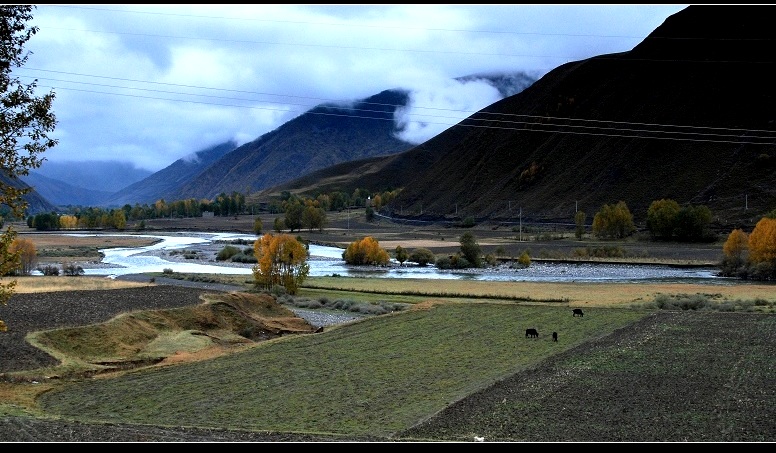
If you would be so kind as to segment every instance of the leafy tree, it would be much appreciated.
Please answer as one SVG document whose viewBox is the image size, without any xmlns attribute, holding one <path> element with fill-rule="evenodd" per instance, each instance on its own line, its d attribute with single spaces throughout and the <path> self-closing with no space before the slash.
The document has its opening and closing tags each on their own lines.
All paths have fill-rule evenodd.
<svg viewBox="0 0 776 453">
<path fill-rule="evenodd" d="M 284 227 L 284 223 L 282 219 L 278 217 L 274 219 L 273 227 L 276 232 L 282 232 Z"/>
<path fill-rule="evenodd" d="M 521 255 L 518 258 L 518 263 L 522 266 L 526 267 L 530 266 L 531 262 L 531 259 L 529 254 L 527 251 L 523 251 Z"/>
<path fill-rule="evenodd" d="M 648 208 L 647 215 L 646 225 L 651 234 L 655 238 L 670 239 L 674 233 L 677 217 L 680 211 L 680 206 L 675 200 L 669 199 L 660 199 L 652 202 Z"/>
<path fill-rule="evenodd" d="M 78 221 L 77 217 L 73 215 L 62 215 L 59 219 L 59 224 L 61 229 L 74 229 L 77 227 Z"/>
<path fill-rule="evenodd" d="M 624 201 L 620 201 L 615 205 L 605 204 L 594 216 L 592 229 L 595 236 L 601 238 L 615 238 L 619 239 L 624 238 L 632 234 L 636 229 L 633 221 L 633 217 Z"/>
<path fill-rule="evenodd" d="M 425 266 L 429 264 L 436 264 L 436 257 L 432 251 L 426 248 L 415 248 L 410 254 L 408 260 L 409 261 L 417 263 L 420 266 Z"/>
<path fill-rule="evenodd" d="M 678 239 L 682 241 L 698 241 L 703 240 L 706 234 L 708 226 L 712 219 L 712 214 L 708 206 L 687 206 L 682 208 L 676 216 L 676 225 L 675 232 Z"/>
<path fill-rule="evenodd" d="M 284 222 L 286 227 L 292 232 L 295 230 L 301 229 L 302 225 L 302 216 L 304 208 L 300 202 L 297 200 L 293 202 L 290 202 L 286 208 L 285 213 L 285 217 Z"/>
<path fill-rule="evenodd" d="M 301 223 L 302 227 L 306 228 L 310 231 L 316 229 L 321 232 L 326 221 L 326 216 L 325 212 L 322 208 L 311 205 L 306 205 L 303 210 L 301 217 Z"/>
<path fill-rule="evenodd" d="M 125 213 L 122 209 L 117 209 L 113 211 L 111 218 L 111 223 L 113 227 L 119 230 L 124 230 L 126 226 L 126 218 Z"/>
<path fill-rule="evenodd" d="M 15 68 L 21 68 L 28 60 L 29 52 L 24 50 L 25 44 L 39 31 L 37 26 L 28 27 L 26 23 L 32 19 L 33 5 L 7 5 L 0 5 L 0 32 L 2 40 L 0 44 L 0 108 L 0 166 L 6 176 L 12 179 L 28 175 L 30 169 L 39 168 L 43 161 L 39 155 L 58 143 L 47 135 L 56 128 L 56 118 L 51 109 L 55 95 L 53 91 L 37 97 L 37 79 L 28 84 L 24 84 L 12 74 Z M 27 204 L 23 196 L 31 190 L 0 184 L 0 205 L 7 206 L 15 218 L 23 218 Z M 0 272 L 18 267 L 20 256 L 10 249 L 17 232 L 9 226 L 0 236 Z M 0 305 L 5 305 L 12 295 L 16 284 L 15 280 L 0 284 Z M 6 331 L 6 324 L 0 319 L 0 331 Z"/>
<path fill-rule="evenodd" d="M 400 246 L 395 247 L 395 252 L 394 254 L 395 258 L 400 264 L 401 266 L 409 258 L 409 254 L 408 253 L 405 249 Z"/>
<path fill-rule="evenodd" d="M 723 246 L 723 251 L 724 255 L 738 262 L 744 262 L 744 255 L 748 248 L 748 234 L 739 228 L 732 231 Z"/>
<path fill-rule="evenodd" d="M 585 230 L 585 226 L 586 214 L 582 211 L 577 211 L 574 218 L 575 220 L 576 228 L 575 233 L 575 237 L 579 240 L 581 240 L 584 234 Z"/>
<path fill-rule="evenodd" d="M 254 242 L 254 254 L 258 262 L 253 268 L 253 273 L 256 286 L 266 289 L 270 289 L 277 285 L 284 286 L 289 294 L 296 294 L 299 288 L 310 272 L 307 262 L 308 252 L 303 243 L 299 241 L 291 235 L 286 234 L 274 235 L 267 233 Z"/>
<path fill-rule="evenodd" d="M 256 217 L 254 221 L 253 228 L 254 234 L 258 235 L 262 234 L 263 228 L 263 226 L 261 218 L 257 217 Z"/>
<path fill-rule="evenodd" d="M 15 238 L 10 247 L 10 252 L 19 256 L 18 265 L 15 269 L 11 270 L 8 275 L 29 275 L 30 273 L 35 267 L 37 263 L 37 255 L 36 248 L 33 242 L 27 239 L 19 238 Z"/>
<path fill-rule="evenodd" d="M 776 219 L 763 217 L 756 225 L 748 238 L 749 259 L 753 264 L 764 263 L 769 263 L 776 264 Z"/>
<path fill-rule="evenodd" d="M 748 249 L 748 236 L 742 229 L 734 229 L 729 235 L 723 246 L 723 258 L 721 266 L 723 275 L 730 276 L 735 274 L 739 269 L 743 269 L 746 264 L 745 255 Z"/>
<path fill-rule="evenodd" d="M 461 254 L 468 262 L 472 267 L 480 267 L 482 262 L 481 249 L 474 236 L 471 232 L 465 232 L 460 239 L 460 248 Z"/>
<path fill-rule="evenodd" d="M 343 258 L 347 264 L 360 265 L 386 265 L 390 258 L 387 251 L 380 247 L 377 240 L 369 236 L 359 240 L 352 242 L 343 253 Z"/>
</svg>

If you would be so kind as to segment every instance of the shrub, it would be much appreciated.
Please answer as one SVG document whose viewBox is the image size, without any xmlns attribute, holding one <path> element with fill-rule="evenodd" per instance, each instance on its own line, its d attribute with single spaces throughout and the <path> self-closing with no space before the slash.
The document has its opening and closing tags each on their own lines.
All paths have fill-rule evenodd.
<svg viewBox="0 0 776 453">
<path fill-rule="evenodd" d="M 84 269 L 80 266 L 76 265 L 72 263 L 63 263 L 63 271 L 64 275 L 69 276 L 79 276 L 85 273 Z"/>
<path fill-rule="evenodd" d="M 418 248 L 413 250 L 409 256 L 408 261 L 417 263 L 418 265 L 423 266 L 430 264 L 432 265 L 436 263 L 436 257 L 433 252 L 426 248 Z"/>
<path fill-rule="evenodd" d="M 218 261 L 225 261 L 240 253 L 240 249 L 238 247 L 231 245 L 227 245 L 221 249 L 217 254 L 216 259 Z"/>
<path fill-rule="evenodd" d="M 526 267 L 530 266 L 531 262 L 531 260 L 530 256 L 527 251 L 525 251 L 519 256 L 518 261 L 518 263 L 522 266 Z"/>
<path fill-rule="evenodd" d="M 42 267 L 38 267 L 37 270 L 43 274 L 45 276 L 58 276 L 60 273 L 60 268 L 54 265 L 47 265 Z"/>
</svg>

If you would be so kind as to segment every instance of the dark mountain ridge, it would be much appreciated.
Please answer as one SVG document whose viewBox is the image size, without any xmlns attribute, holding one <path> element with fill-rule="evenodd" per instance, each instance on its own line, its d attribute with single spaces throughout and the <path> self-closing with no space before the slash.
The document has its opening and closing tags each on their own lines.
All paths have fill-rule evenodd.
<svg viewBox="0 0 776 453">
<path fill-rule="evenodd" d="M 716 224 L 731 226 L 754 221 L 776 207 L 776 102 L 775 28 L 766 23 L 774 7 L 730 6 L 691 6 L 670 17 L 633 50 L 567 63 L 548 73 L 525 90 L 489 106 L 424 143 L 397 155 L 339 165 L 263 192 L 265 198 L 284 190 L 313 193 L 362 188 L 381 192 L 389 186 L 403 190 L 383 211 L 391 217 L 442 219 L 466 218 L 518 221 L 572 222 L 577 209 L 586 212 L 588 224 L 603 205 L 625 201 L 637 222 L 642 222 L 652 201 L 669 197 L 684 205 L 706 205 L 712 210 Z"/>
<path fill-rule="evenodd" d="M 237 148 L 236 142 L 229 141 L 194 153 L 186 158 L 179 159 L 167 167 L 105 198 L 101 204 L 112 206 L 117 206 L 141 204 L 152 204 L 159 200 L 164 200 L 168 202 L 183 199 L 178 197 L 178 193 L 181 186 L 187 183 L 220 159 Z"/>
<path fill-rule="evenodd" d="M 316 107 L 253 141 L 237 148 L 180 187 L 175 195 L 175 199 L 198 198 L 212 199 L 221 193 L 257 191 L 334 164 L 359 158 L 390 154 L 408 149 L 413 145 L 394 137 L 393 114 L 397 106 L 406 104 L 408 93 L 398 90 L 387 90 L 365 100 L 349 105 L 339 105 L 327 104 Z"/>
</svg>

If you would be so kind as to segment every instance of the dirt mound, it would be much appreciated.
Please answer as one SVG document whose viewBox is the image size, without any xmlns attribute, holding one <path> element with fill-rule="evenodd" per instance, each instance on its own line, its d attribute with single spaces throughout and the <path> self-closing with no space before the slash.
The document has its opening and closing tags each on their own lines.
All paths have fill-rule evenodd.
<svg viewBox="0 0 776 453">
<path fill-rule="evenodd" d="M 233 351 L 234 347 L 272 339 L 288 334 L 311 333 L 316 329 L 302 318 L 297 317 L 292 311 L 280 305 L 270 294 L 228 293 L 208 293 L 200 295 L 204 302 L 195 306 L 167 309 L 145 310 L 122 314 L 102 323 L 84 326 L 63 328 L 36 333 L 30 337 L 34 344 L 62 361 L 65 365 L 78 364 L 77 368 L 103 373 L 108 371 L 123 370 L 160 363 L 169 357 L 175 357 L 175 362 L 180 363 L 184 357 L 190 360 L 218 355 L 226 349 Z M 197 354 L 201 351 L 210 351 L 202 354 Z"/>
</svg>

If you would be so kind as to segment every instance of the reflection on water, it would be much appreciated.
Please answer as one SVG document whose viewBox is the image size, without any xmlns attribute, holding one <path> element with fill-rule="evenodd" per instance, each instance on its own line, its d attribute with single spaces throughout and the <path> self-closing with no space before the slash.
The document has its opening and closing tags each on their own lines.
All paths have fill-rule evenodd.
<svg viewBox="0 0 776 453">
<path fill-rule="evenodd" d="M 477 270 L 440 270 L 433 266 L 420 267 L 408 264 L 381 268 L 346 265 L 342 257 L 343 249 L 316 245 L 310 245 L 310 276 L 327 276 L 338 275 L 344 277 L 419 278 L 500 281 L 565 282 L 624 282 L 641 281 L 723 283 L 731 280 L 716 276 L 717 270 L 713 268 L 682 268 L 666 266 L 575 263 L 556 263 L 534 262 L 527 268 L 511 268 L 503 266 L 497 269 Z M 102 249 L 104 267 L 96 269 L 85 269 L 85 275 L 102 275 L 113 277 L 120 275 L 150 272 L 161 272 L 165 269 L 172 269 L 176 272 L 191 273 L 251 274 L 251 266 L 232 267 L 219 265 L 169 261 L 153 254 L 161 250 L 168 251 L 219 241 L 242 239 L 255 240 L 256 236 L 236 233 L 207 233 L 183 232 L 148 235 L 130 235 L 136 237 L 158 238 L 161 242 L 144 247 Z M 131 236 L 124 234 L 117 234 L 111 236 Z M 72 236 L 88 236 L 80 233 Z"/>
</svg>

